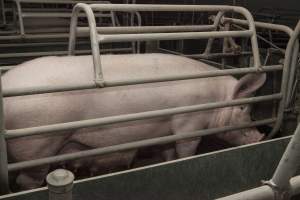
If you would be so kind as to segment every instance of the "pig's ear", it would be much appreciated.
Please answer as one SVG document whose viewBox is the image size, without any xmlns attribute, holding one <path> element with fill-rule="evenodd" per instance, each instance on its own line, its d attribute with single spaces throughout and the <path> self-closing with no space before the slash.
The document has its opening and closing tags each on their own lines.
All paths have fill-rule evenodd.
<svg viewBox="0 0 300 200">
<path fill-rule="evenodd" d="M 256 91 L 265 83 L 266 79 L 266 74 L 264 73 L 252 73 L 244 76 L 239 80 L 235 87 L 233 91 L 233 99 L 241 98 L 245 98 L 249 97 Z"/>
</svg>

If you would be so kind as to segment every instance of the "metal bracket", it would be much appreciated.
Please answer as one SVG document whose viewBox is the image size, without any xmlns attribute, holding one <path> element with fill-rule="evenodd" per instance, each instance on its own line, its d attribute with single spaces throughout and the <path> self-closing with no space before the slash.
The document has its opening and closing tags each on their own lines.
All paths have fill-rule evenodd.
<svg viewBox="0 0 300 200">
<path fill-rule="evenodd" d="M 291 189 L 290 191 L 291 186 L 289 184 L 287 188 L 281 188 L 277 185 L 271 180 L 265 181 L 263 179 L 262 184 L 268 186 L 273 190 L 274 194 L 274 200 L 290 200 L 291 196 Z"/>
<path fill-rule="evenodd" d="M 100 88 L 101 88 L 105 87 L 105 83 L 103 78 L 95 78 L 94 81 L 95 81 L 95 85 Z"/>
</svg>

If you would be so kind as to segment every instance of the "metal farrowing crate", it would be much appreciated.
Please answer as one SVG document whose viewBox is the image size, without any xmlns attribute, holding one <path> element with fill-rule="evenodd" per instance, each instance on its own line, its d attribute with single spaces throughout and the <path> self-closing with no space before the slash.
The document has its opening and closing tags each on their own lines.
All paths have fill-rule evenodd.
<svg viewBox="0 0 300 200">
<path fill-rule="evenodd" d="M 298 49 L 297 36 L 288 27 L 269 24 L 263 24 L 255 23 L 250 12 L 242 7 L 227 6 L 163 5 L 123 5 L 93 4 L 89 5 L 80 3 L 74 7 L 72 16 L 69 45 L 69 55 L 73 55 L 75 51 L 76 36 L 82 34 L 89 34 L 90 36 L 94 67 L 94 84 L 52 87 L 21 88 L 17 90 L 5 90 L 1 91 L 3 97 L 0 101 L 0 114 L 1 118 L 0 127 L 0 183 L 2 192 L 8 192 L 8 174 L 9 172 L 57 162 L 77 159 L 89 156 L 101 155 L 118 151 L 122 151 L 137 148 L 174 142 L 178 140 L 214 134 L 229 131 L 269 124 L 274 124 L 270 137 L 274 136 L 278 132 L 283 119 L 284 110 L 289 98 L 288 94 L 290 90 L 289 77 L 293 68 L 293 64 L 298 55 L 294 52 Z M 3 98 L 7 97 L 47 93 L 108 87 L 169 81 L 201 78 L 252 73 L 258 73 L 276 71 L 282 70 L 282 76 L 281 91 L 274 94 L 234 100 L 159 110 L 86 120 L 13 130 L 6 130 L 4 126 L 3 105 Z M 140 141 L 68 154 L 15 163 L 8 164 L 7 157 L 6 141 L 13 138 L 44 134 L 51 132 L 60 134 L 60 131 L 112 124 L 131 121 L 185 113 L 241 105 L 273 100 L 278 100 L 279 102 L 277 117 L 268 119 L 261 120 L 250 123 L 237 126 L 229 126 L 192 132 L 182 135 L 174 135 Z M 158 40 L 195 39 L 208 39 L 208 47 L 214 38 L 223 38 L 225 37 L 246 37 L 251 38 L 252 50 L 254 61 L 254 66 L 244 68 L 220 70 L 174 77 L 155 77 L 147 79 L 140 79 L 121 81 L 106 81 L 103 77 L 101 66 L 101 62 L 99 44 L 115 42 L 149 41 Z M 129 12 L 166 11 L 171 12 L 175 11 L 198 12 L 218 12 L 213 25 L 185 26 L 159 26 L 125 27 L 96 27 L 94 11 L 120 11 Z M 292 36 L 285 53 L 285 61 L 284 65 L 262 66 L 260 60 L 255 27 L 256 25 L 278 30 L 284 31 Z M 239 31 L 217 31 L 216 29 L 224 14 L 229 12 L 240 13 L 246 20 L 242 22 L 247 24 L 250 29 Z M 89 27 L 77 27 L 77 20 L 82 10 L 87 16 Z"/>
</svg>

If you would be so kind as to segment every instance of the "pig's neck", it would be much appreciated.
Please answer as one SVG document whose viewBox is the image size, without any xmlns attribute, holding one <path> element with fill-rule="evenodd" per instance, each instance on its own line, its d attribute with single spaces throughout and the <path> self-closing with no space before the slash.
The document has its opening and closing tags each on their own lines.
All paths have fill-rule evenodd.
<svg viewBox="0 0 300 200">
<path fill-rule="evenodd" d="M 230 123 L 232 116 L 232 111 L 233 111 L 232 107 L 227 107 L 223 108 L 215 109 L 212 111 L 213 113 L 212 119 L 211 119 L 208 127 L 211 128 L 215 128 L 222 127 L 230 125 Z M 231 95 L 228 95 L 228 92 L 227 94 L 218 100 L 218 102 L 222 102 L 232 100 Z"/>
</svg>

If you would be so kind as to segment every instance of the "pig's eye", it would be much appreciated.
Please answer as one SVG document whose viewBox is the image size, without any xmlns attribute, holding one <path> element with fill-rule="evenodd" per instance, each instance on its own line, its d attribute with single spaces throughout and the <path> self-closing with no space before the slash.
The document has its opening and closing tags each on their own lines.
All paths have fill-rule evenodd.
<svg viewBox="0 0 300 200">
<path fill-rule="evenodd" d="M 244 110 L 246 108 L 244 106 L 240 106 L 240 110 Z"/>
</svg>

